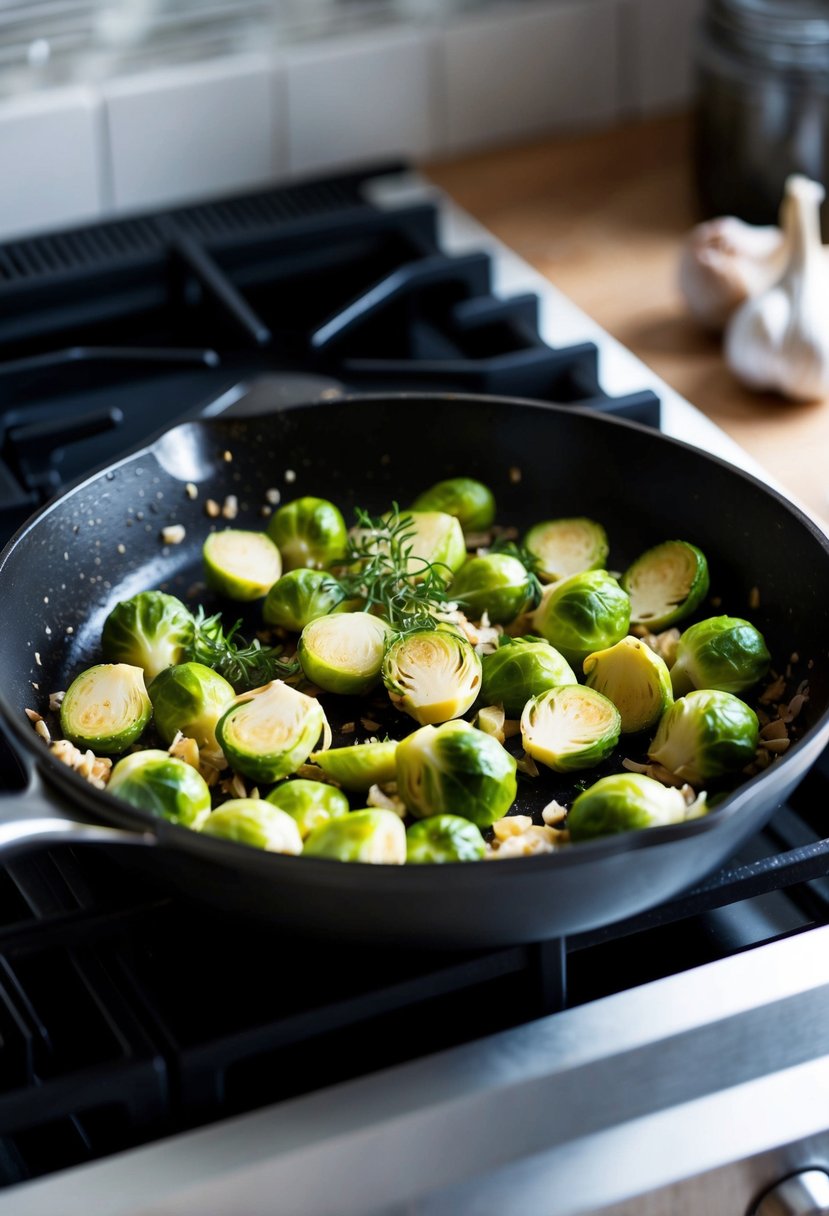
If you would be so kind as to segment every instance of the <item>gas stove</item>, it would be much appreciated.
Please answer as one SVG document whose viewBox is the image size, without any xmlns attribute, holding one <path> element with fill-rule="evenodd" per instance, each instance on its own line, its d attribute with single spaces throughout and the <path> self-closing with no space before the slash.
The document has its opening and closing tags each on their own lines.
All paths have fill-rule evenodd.
<svg viewBox="0 0 829 1216">
<path fill-rule="evenodd" d="M 822 819 L 829 797 L 829 760 L 826 756 L 745 852 L 696 889 L 635 919 L 562 942 L 456 955 L 314 947 L 200 908 L 121 871 L 100 849 L 50 848 L 0 867 L 0 1214 L 300 1213 L 485 1213 L 614 1214 L 637 1212 L 739 1212 L 782 1175 L 829 1163 L 828 1118 L 813 1095 L 827 1080 L 829 848 Z M 404 166 L 386 166 L 0 246 L 0 524 L 5 534 L 61 486 L 179 420 L 364 389 L 435 388 L 540 398 L 635 418 L 759 472 L 743 451 L 474 221 Z M 12 758 L 0 750 L 0 790 L 21 784 Z"/>
</svg>

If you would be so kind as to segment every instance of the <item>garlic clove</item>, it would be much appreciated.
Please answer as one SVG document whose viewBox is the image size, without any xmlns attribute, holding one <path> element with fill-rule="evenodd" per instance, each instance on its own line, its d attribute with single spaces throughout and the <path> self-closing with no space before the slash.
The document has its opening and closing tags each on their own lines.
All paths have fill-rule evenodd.
<svg viewBox="0 0 829 1216">
<path fill-rule="evenodd" d="M 712 329 L 721 330 L 730 316 L 744 300 L 759 293 L 778 279 L 786 264 L 785 236 L 782 230 L 775 226 L 756 226 L 747 224 L 735 217 L 718 218 L 696 226 L 688 235 L 682 248 L 679 265 L 679 286 L 689 310 L 698 322 Z"/>
</svg>

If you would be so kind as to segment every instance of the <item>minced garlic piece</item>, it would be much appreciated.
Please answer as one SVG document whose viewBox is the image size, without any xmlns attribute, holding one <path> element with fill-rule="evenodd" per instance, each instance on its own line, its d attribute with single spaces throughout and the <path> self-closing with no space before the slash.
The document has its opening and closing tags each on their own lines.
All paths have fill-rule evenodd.
<svg viewBox="0 0 829 1216">
<path fill-rule="evenodd" d="M 184 526 L 180 524 L 166 526 L 161 532 L 161 538 L 164 544 L 169 545 L 177 545 L 183 542 L 186 536 L 186 530 Z"/>
<path fill-rule="evenodd" d="M 512 836 L 523 834 L 532 826 L 531 816 L 521 815 L 508 816 L 494 822 L 492 826 L 496 840 L 503 841 Z"/>
<path fill-rule="evenodd" d="M 366 800 L 366 806 L 389 810 L 398 815 L 401 819 L 405 818 L 407 811 L 405 804 L 397 793 L 396 783 L 390 783 L 384 786 L 375 784 L 370 787 Z"/>
<path fill-rule="evenodd" d="M 545 825 L 549 826 L 553 826 L 561 822 L 566 818 L 567 812 L 567 808 L 563 806 L 554 799 L 542 809 L 541 815 Z"/>
<path fill-rule="evenodd" d="M 221 513 L 221 508 L 218 502 L 211 498 L 208 498 L 205 503 L 204 509 L 209 518 L 218 518 Z"/>
</svg>

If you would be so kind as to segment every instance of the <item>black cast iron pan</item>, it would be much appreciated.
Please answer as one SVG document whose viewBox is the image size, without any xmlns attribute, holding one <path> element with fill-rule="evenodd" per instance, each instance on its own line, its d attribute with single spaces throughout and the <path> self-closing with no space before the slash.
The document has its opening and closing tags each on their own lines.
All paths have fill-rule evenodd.
<svg viewBox="0 0 829 1216">
<path fill-rule="evenodd" d="M 440 395 L 356 397 L 282 409 L 266 417 L 187 423 L 61 496 L 28 522 L 0 555 L 2 719 L 30 776 L 27 792 L 0 800 L 0 852 L 30 847 L 33 840 L 105 841 L 145 846 L 118 850 L 119 861 L 146 867 L 176 890 L 299 933 L 379 943 L 457 947 L 491 946 L 567 935 L 629 916 L 674 895 L 719 865 L 764 824 L 829 741 L 829 541 L 812 523 L 777 494 L 725 463 L 631 423 L 532 402 Z M 101 625 L 114 603 L 143 589 L 163 587 L 184 596 L 200 575 L 200 550 L 209 525 L 203 501 L 235 493 L 243 506 L 236 526 L 260 527 L 265 490 L 276 485 L 286 497 L 309 493 L 329 497 L 348 512 L 355 504 L 379 511 L 452 473 L 478 476 L 495 490 L 501 522 L 522 527 L 548 517 L 582 513 L 605 522 L 612 544 L 610 567 L 618 569 L 658 540 L 679 537 L 698 543 L 710 558 L 713 592 L 732 615 L 747 615 L 750 590 L 760 588 L 760 608 L 750 613 L 783 664 L 793 651 L 813 662 L 803 738 L 786 755 L 700 821 L 606 839 L 530 859 L 450 866 L 376 867 L 267 854 L 171 826 L 98 791 L 52 758 L 24 715 L 24 707 L 44 708 L 50 691 L 62 690 L 80 669 L 98 660 Z M 547 775 L 522 781 L 515 812 L 538 811 L 551 798 L 572 799 L 576 786 Z M 335 727 L 355 715 L 355 706 L 327 696 L 324 703 Z M 159 530 L 172 522 L 186 525 L 185 543 L 164 549 Z M 414 728 L 409 718 L 383 720 L 401 735 Z M 195 502 L 184 493 L 190 480 L 200 488 Z"/>
</svg>

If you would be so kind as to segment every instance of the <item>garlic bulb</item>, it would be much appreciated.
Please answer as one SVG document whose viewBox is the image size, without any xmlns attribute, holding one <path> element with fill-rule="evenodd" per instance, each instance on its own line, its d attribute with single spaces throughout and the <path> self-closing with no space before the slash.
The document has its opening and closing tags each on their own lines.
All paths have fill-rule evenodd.
<svg viewBox="0 0 829 1216">
<path fill-rule="evenodd" d="M 757 294 L 777 280 L 785 266 L 786 256 L 784 234 L 778 227 L 749 225 L 734 217 L 726 216 L 698 225 L 687 236 L 681 254 L 679 268 L 679 285 L 690 312 L 701 324 L 713 329 L 722 329 L 729 317 L 744 300 Z"/>
<path fill-rule="evenodd" d="M 787 180 L 781 214 L 789 252 L 787 266 L 779 281 L 742 305 L 730 320 L 725 336 L 725 358 L 733 373 L 747 386 L 763 390 L 775 390 L 795 400 L 815 400 L 829 393 L 829 268 L 823 254 L 820 230 L 820 206 L 825 194 L 823 186 L 796 174 Z"/>
</svg>

